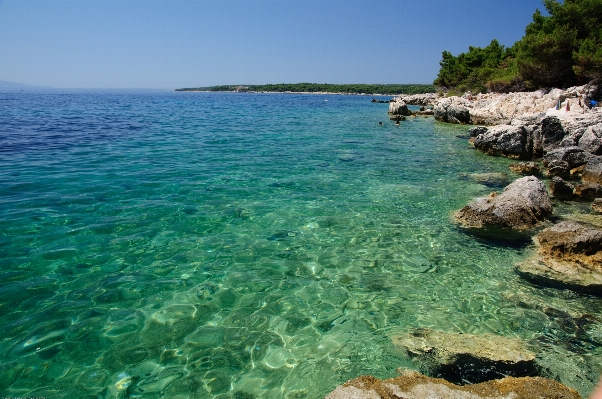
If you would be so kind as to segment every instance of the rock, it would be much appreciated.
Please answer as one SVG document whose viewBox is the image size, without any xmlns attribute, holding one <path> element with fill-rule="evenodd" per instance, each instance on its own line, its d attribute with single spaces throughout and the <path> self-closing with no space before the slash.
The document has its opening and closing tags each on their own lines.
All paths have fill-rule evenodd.
<svg viewBox="0 0 602 399">
<path fill-rule="evenodd" d="M 602 198 L 596 198 L 592 203 L 592 209 L 593 211 L 598 213 L 602 213 Z"/>
<path fill-rule="evenodd" d="M 573 193 L 574 187 L 570 184 L 566 182 L 561 178 L 555 175 L 550 182 L 549 186 L 551 194 L 555 197 L 562 200 L 567 200 L 573 198 Z"/>
<path fill-rule="evenodd" d="M 410 112 L 405 102 L 399 98 L 393 98 L 389 104 L 388 114 L 393 115 L 397 115 L 401 116 L 410 115 Z"/>
<path fill-rule="evenodd" d="M 564 221 L 544 230 L 536 237 L 536 242 L 539 247 L 537 254 L 529 259 L 515 265 L 515 269 L 519 275 L 527 279 L 541 284 L 557 286 L 596 295 L 602 295 L 602 230 L 594 227 L 573 221 Z"/>
<path fill-rule="evenodd" d="M 536 130 L 533 138 L 535 151 L 540 152 L 548 152 L 558 147 L 559 144 L 565 136 L 565 131 L 560 121 L 557 117 L 546 117 L 541 121 L 539 130 Z"/>
<path fill-rule="evenodd" d="M 493 155 L 501 155 L 516 158 L 524 159 L 531 158 L 532 148 L 532 143 L 526 131 L 522 127 L 518 127 L 506 125 L 502 125 L 488 128 L 486 132 L 479 134 L 474 141 L 475 148 L 488 154 Z"/>
<path fill-rule="evenodd" d="M 348 381 L 338 387 L 324 399 L 434 399 L 438 398 L 457 399 L 580 399 L 578 392 L 555 381 L 539 377 L 511 377 L 470 385 L 456 385 L 441 379 L 428 377 L 410 370 L 398 370 L 402 374 L 397 377 L 384 380 L 380 380 L 370 376 L 364 376 Z"/>
<path fill-rule="evenodd" d="M 592 154 L 597 155 L 602 155 L 602 124 L 597 124 L 597 125 L 589 127 L 581 137 L 578 142 L 578 146 L 582 148 L 586 151 Z"/>
<path fill-rule="evenodd" d="M 457 383 L 475 383 L 508 376 L 524 376 L 531 375 L 535 372 L 536 366 L 535 362 L 536 354 L 528 349 L 523 341 L 495 335 L 487 334 L 477 335 L 469 334 L 451 333 L 427 329 L 417 329 L 407 334 L 392 337 L 394 345 L 404 351 L 420 364 L 420 368 L 432 376 L 444 378 L 449 381 Z"/>
<path fill-rule="evenodd" d="M 462 124 L 466 124 L 470 122 L 470 115 L 468 107 L 469 105 L 467 100 L 459 97 L 450 97 L 438 101 L 434 109 L 434 116 L 437 120 L 450 123 Z"/>
<path fill-rule="evenodd" d="M 551 177 L 554 176 L 570 177 L 570 172 L 571 170 L 568 162 L 560 160 L 551 160 L 547 165 L 547 175 Z"/>
<path fill-rule="evenodd" d="M 439 97 L 437 93 L 423 93 L 425 94 L 403 95 L 398 96 L 393 99 L 394 100 L 398 99 L 405 102 L 406 104 L 413 105 L 429 106 L 435 103 Z"/>
<path fill-rule="evenodd" d="M 584 182 L 588 182 L 593 183 L 602 184 L 602 156 L 592 157 L 587 163 L 584 168 L 582 172 L 581 177 Z"/>
<path fill-rule="evenodd" d="M 476 137 L 481 134 L 486 133 L 488 130 L 488 128 L 484 126 L 478 126 L 469 129 L 470 137 Z"/>
<path fill-rule="evenodd" d="M 535 175 L 540 173 L 540 170 L 538 165 L 534 162 L 518 162 L 520 163 L 515 163 L 510 165 L 509 167 L 513 172 L 525 175 Z"/>
<path fill-rule="evenodd" d="M 580 147 L 573 146 L 571 147 L 564 147 L 553 150 L 545 154 L 543 158 L 543 162 L 544 166 L 548 167 L 553 161 L 562 161 L 566 162 L 568 166 L 568 170 L 575 168 L 582 165 L 585 165 L 592 156 Z"/>
<path fill-rule="evenodd" d="M 598 197 L 602 197 L 602 185 L 595 183 L 586 183 L 584 184 L 579 184 L 575 187 L 574 192 L 575 196 L 579 197 L 580 199 L 587 200 L 591 201 Z"/>
<path fill-rule="evenodd" d="M 484 185 L 488 187 L 503 187 L 509 183 L 509 179 L 507 175 L 502 173 L 480 173 L 466 174 L 463 173 L 459 174 L 459 178 L 464 178 L 472 181 L 476 183 Z"/>
<path fill-rule="evenodd" d="M 516 180 L 505 188 L 501 194 L 484 198 L 480 198 L 464 207 L 455 214 L 457 221 L 466 228 L 482 228 L 493 227 L 520 230 L 530 229 L 552 214 L 553 208 L 544 185 L 536 177 L 528 176 Z"/>
</svg>

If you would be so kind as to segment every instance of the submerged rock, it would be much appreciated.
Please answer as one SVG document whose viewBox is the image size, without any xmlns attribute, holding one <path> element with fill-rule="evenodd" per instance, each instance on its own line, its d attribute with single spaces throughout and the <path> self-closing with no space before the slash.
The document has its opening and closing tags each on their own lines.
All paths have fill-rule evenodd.
<svg viewBox="0 0 602 399">
<path fill-rule="evenodd" d="M 479 335 L 451 333 L 427 329 L 418 329 L 407 334 L 392 337 L 394 345 L 405 351 L 408 356 L 416 360 L 422 370 L 433 376 L 444 378 L 449 381 L 459 383 L 475 383 L 508 376 L 525 376 L 532 375 L 536 369 L 536 354 L 527 348 L 524 342 L 519 340 L 490 334 Z"/>
<path fill-rule="evenodd" d="M 598 213 L 602 213 L 602 198 L 596 198 L 592 203 L 592 209 L 593 211 Z"/>
<path fill-rule="evenodd" d="M 339 386 L 324 399 L 433 399 L 437 398 L 454 399 L 559 399 L 580 399 L 578 392 L 555 381 L 539 377 L 511 377 L 470 385 L 459 386 L 441 379 L 428 377 L 410 370 L 401 370 L 401 376 L 384 380 L 380 380 L 370 376 L 365 376 L 350 380 Z"/>
<path fill-rule="evenodd" d="M 602 295 L 602 230 L 597 228 L 573 221 L 564 221 L 544 230 L 536 237 L 536 242 L 539 246 L 538 253 L 530 259 L 515 265 L 515 269 L 519 275 L 532 281 L 539 283 L 567 288 L 577 291 L 591 293 L 597 295 Z"/>
<path fill-rule="evenodd" d="M 456 220 L 463 226 L 469 228 L 482 228 L 493 227 L 520 230 L 530 229 L 552 214 L 553 208 L 543 183 L 533 176 L 528 176 L 516 180 L 505 188 L 501 194 L 478 199 L 464 207 L 455 214 Z"/>
<path fill-rule="evenodd" d="M 525 175 L 535 175 L 540 174 L 540 169 L 538 165 L 534 162 L 530 161 L 532 162 L 520 162 L 512 164 L 509 167 L 513 172 Z"/>
</svg>

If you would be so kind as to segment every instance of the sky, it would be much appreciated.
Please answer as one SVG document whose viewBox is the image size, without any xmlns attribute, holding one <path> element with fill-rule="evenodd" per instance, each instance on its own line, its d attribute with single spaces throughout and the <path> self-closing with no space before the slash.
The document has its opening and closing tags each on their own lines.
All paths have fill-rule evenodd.
<svg viewBox="0 0 602 399">
<path fill-rule="evenodd" d="M 521 38 L 536 9 L 545 10 L 540 0 L 121 0 L 0 0 L 0 80 L 60 88 L 146 88 L 169 89 L 229 84 L 300 83 L 432 83 L 438 73 L 442 50 L 456 55 L 467 50 L 469 46 L 485 47 L 494 38 L 508 47 Z"/>
</svg>

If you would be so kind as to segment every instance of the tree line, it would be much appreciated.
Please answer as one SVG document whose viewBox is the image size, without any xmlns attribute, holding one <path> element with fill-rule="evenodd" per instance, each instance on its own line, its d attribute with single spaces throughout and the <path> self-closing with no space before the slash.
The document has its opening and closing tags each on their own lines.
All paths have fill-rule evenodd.
<svg viewBox="0 0 602 399">
<path fill-rule="evenodd" d="M 486 48 L 470 47 L 468 52 L 453 56 L 449 51 L 443 51 L 440 70 L 433 84 L 456 93 L 468 91 L 477 92 L 495 91 L 504 92 L 536 89 L 546 87 L 565 87 L 586 83 L 601 76 L 602 72 L 602 0 L 566 0 L 562 3 L 556 0 L 542 0 L 549 15 L 544 15 L 537 9 L 533 16 L 533 20 L 526 28 L 524 36 L 512 46 L 507 48 L 494 39 Z"/>
<path fill-rule="evenodd" d="M 250 85 L 223 85 L 204 87 L 175 89 L 178 91 L 227 91 L 250 92 L 300 92 L 315 93 L 319 92 L 332 93 L 359 94 L 381 94 L 388 95 L 409 94 L 432 93 L 436 90 L 435 86 L 431 84 L 332 84 L 302 83 L 288 84 L 282 83 L 280 84 Z"/>
</svg>

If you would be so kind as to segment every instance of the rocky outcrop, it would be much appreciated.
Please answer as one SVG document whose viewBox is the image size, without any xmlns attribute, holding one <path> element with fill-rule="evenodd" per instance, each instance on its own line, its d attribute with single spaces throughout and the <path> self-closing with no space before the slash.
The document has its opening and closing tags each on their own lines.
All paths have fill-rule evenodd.
<svg viewBox="0 0 602 399">
<path fill-rule="evenodd" d="M 508 376 L 524 376 L 533 375 L 536 370 L 536 354 L 527 348 L 524 342 L 519 340 L 490 334 L 483 334 L 479 335 L 452 333 L 427 329 L 418 329 L 406 334 L 392 337 L 394 345 L 402 350 L 411 358 L 417 362 L 421 370 L 432 376 L 443 378 L 454 383 L 475 383 Z"/>
<path fill-rule="evenodd" d="M 602 198 L 596 198 L 592 203 L 592 209 L 593 211 L 598 213 L 602 213 Z"/>
<path fill-rule="evenodd" d="M 470 103 L 466 100 L 460 97 L 451 97 L 449 98 L 444 98 L 438 101 L 434 108 L 434 117 L 438 120 L 444 122 L 462 124 L 466 124 L 470 123 L 470 114 L 469 109 Z"/>
<path fill-rule="evenodd" d="M 519 127 L 506 125 L 502 125 L 488 128 L 484 133 L 477 135 L 474 141 L 474 147 L 490 155 L 501 155 L 513 158 L 524 159 L 530 159 L 532 156 L 532 141 L 527 132 L 523 127 Z"/>
<path fill-rule="evenodd" d="M 418 105 L 425 106 L 434 105 L 439 98 L 439 95 L 435 93 L 422 93 L 424 94 L 402 95 L 397 96 L 391 101 L 396 101 L 400 100 L 410 105 Z"/>
<path fill-rule="evenodd" d="M 410 112 L 408 108 L 406 103 L 401 99 L 399 97 L 395 97 L 397 98 L 394 98 L 390 101 L 389 106 L 388 113 L 392 116 L 403 116 L 410 115 Z"/>
<path fill-rule="evenodd" d="M 558 399 L 580 399 L 579 394 L 574 390 L 552 380 L 539 377 L 511 377 L 470 385 L 459 386 L 438 378 L 431 378 L 413 371 L 401 368 L 399 377 L 384 380 L 380 380 L 370 376 L 364 376 L 348 381 L 326 396 L 326 399 L 426 399 L 442 398 L 451 399 L 545 399 L 551 398 Z"/>
<path fill-rule="evenodd" d="M 532 228 L 552 214 L 553 208 L 544 185 L 535 176 L 528 176 L 516 180 L 505 188 L 501 194 L 478 199 L 462 208 L 455 215 L 456 220 L 463 226 L 469 228 L 486 228 L 490 227 L 519 230 L 523 230 Z"/>
<path fill-rule="evenodd" d="M 515 269 L 519 275 L 534 282 L 561 287 L 602 296 L 602 230 L 594 227 L 573 221 L 564 221 L 549 228 L 545 229 L 534 239 L 539 247 L 536 255 L 526 261 L 516 264 Z"/>
</svg>

